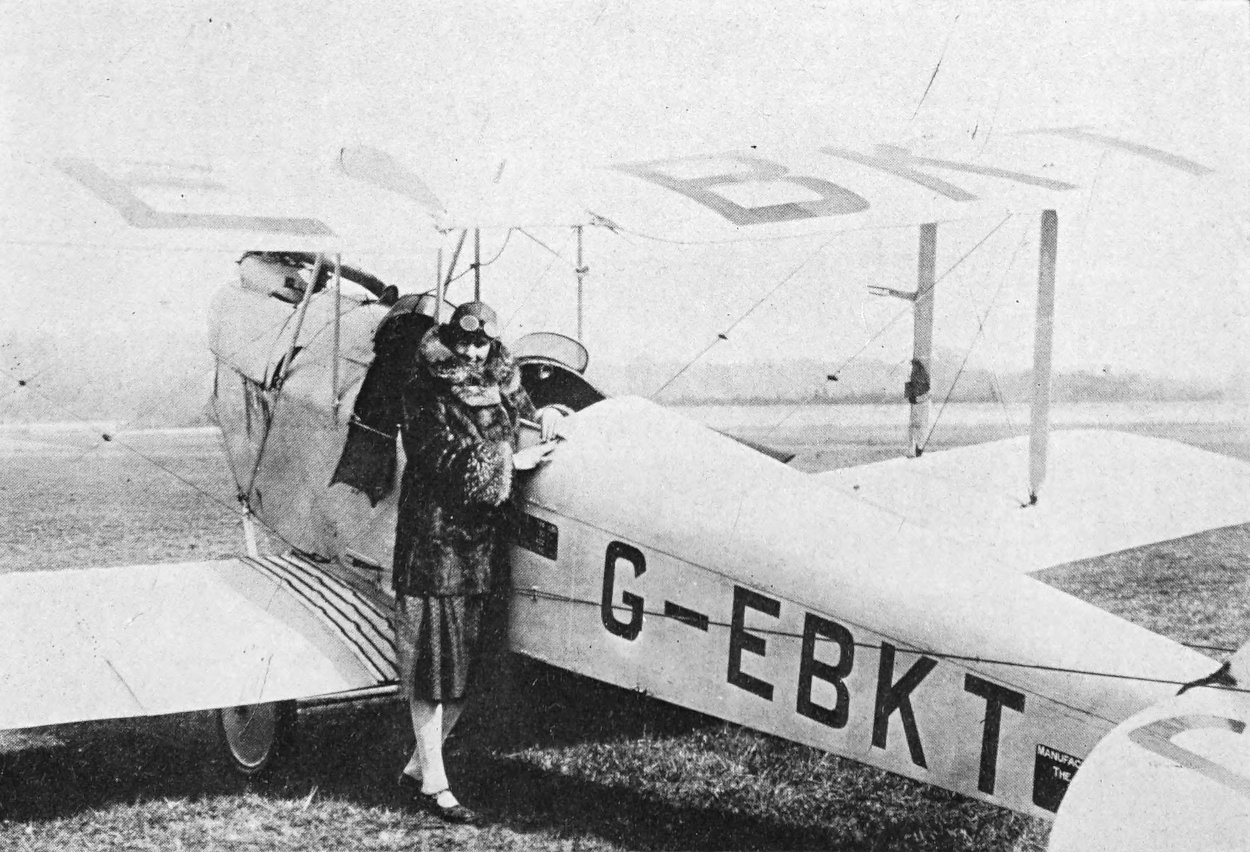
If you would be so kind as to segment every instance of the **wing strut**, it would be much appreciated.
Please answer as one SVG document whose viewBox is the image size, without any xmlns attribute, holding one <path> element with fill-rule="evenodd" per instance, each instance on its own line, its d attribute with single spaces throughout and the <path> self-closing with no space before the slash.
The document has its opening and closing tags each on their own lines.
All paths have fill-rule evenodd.
<svg viewBox="0 0 1250 852">
<path fill-rule="evenodd" d="M 1034 344 L 1033 395 L 1031 412 L 1029 505 L 1037 503 L 1039 490 L 1046 473 L 1051 387 L 1055 282 L 1057 251 L 1057 211 L 1044 209 L 1041 220 L 1038 291 Z"/>
<path fill-rule="evenodd" d="M 341 401 L 339 395 L 339 384 L 341 337 L 341 324 L 342 272 L 341 253 L 335 254 L 334 289 L 335 304 L 334 311 L 332 368 L 331 383 L 331 413 L 337 425 L 337 420 Z"/>
<path fill-rule="evenodd" d="M 908 384 L 907 392 L 910 408 L 908 456 L 920 457 L 927 436 L 931 407 L 928 377 L 931 371 L 936 275 L 936 223 L 927 223 L 920 226 L 917 285 L 913 306 L 913 344 L 912 377 Z"/>
<path fill-rule="evenodd" d="M 443 291 L 452 283 L 459 257 L 467 237 L 467 228 L 461 231 L 460 236 L 453 251 L 449 267 L 447 270 L 443 284 Z"/>
<path fill-rule="evenodd" d="M 584 306 L 583 288 L 585 275 L 588 270 L 584 263 L 583 244 L 583 225 L 575 226 L 577 242 L 577 255 L 576 266 L 577 288 L 577 341 L 584 344 L 584 330 L 583 326 Z"/>
<path fill-rule="evenodd" d="M 436 297 L 434 319 L 436 326 L 443 322 L 442 312 L 442 308 L 445 295 L 445 288 L 443 276 L 443 248 L 441 247 L 437 250 L 436 265 Z"/>
<path fill-rule="evenodd" d="M 474 231 L 475 238 L 474 243 L 474 301 L 481 301 L 481 228 L 475 228 Z"/>
<path fill-rule="evenodd" d="M 871 295 L 890 296 L 913 302 L 913 353 L 910 376 L 903 391 L 910 406 L 908 438 L 908 456 L 913 458 L 922 455 L 928 431 L 931 408 L 930 383 L 936 278 L 936 223 L 924 223 L 920 228 L 918 259 L 917 286 L 913 293 L 883 286 L 870 285 L 868 289 Z"/>
<path fill-rule="evenodd" d="M 283 397 L 283 388 L 292 368 L 292 362 L 298 348 L 298 343 L 308 308 L 325 262 L 325 254 L 320 252 L 316 254 L 309 280 L 296 312 L 293 333 L 285 355 L 279 363 L 280 373 L 275 373 L 271 378 L 271 383 L 277 390 L 264 425 L 264 429 L 244 495 L 249 507 L 269 438 L 272 433 L 278 406 Z"/>
</svg>

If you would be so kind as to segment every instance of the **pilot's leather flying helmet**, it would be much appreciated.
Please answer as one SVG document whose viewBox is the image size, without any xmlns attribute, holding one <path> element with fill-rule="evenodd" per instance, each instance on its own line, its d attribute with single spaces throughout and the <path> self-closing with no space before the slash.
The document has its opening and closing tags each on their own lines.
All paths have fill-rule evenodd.
<svg viewBox="0 0 1250 852">
<path fill-rule="evenodd" d="M 497 316 L 494 310 L 482 301 L 471 301 L 463 304 L 456 308 L 449 321 L 449 325 L 455 333 L 468 337 L 483 337 L 493 340 L 499 337 L 499 325 Z"/>
</svg>

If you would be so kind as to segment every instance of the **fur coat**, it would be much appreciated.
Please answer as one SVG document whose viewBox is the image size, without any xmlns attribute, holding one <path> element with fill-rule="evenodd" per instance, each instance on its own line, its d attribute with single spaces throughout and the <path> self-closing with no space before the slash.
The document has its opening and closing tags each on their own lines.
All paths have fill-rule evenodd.
<svg viewBox="0 0 1250 852">
<path fill-rule="evenodd" d="M 402 442 L 407 460 L 401 484 L 393 578 L 396 594 L 412 596 L 476 595 L 491 591 L 498 565 L 506 563 L 507 540 L 511 522 L 512 462 L 519 418 L 533 419 L 535 410 L 520 382 L 520 372 L 505 347 L 496 340 L 483 366 L 475 367 L 449 348 L 435 327 L 422 338 L 415 363 L 403 390 Z"/>
</svg>

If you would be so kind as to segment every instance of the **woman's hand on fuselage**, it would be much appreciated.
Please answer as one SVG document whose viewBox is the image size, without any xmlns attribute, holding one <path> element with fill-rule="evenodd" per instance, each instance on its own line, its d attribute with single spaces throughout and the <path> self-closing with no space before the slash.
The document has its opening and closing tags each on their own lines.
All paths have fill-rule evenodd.
<svg viewBox="0 0 1250 852">
<path fill-rule="evenodd" d="M 550 455 L 556 445 L 554 441 L 550 441 L 531 446 L 514 453 L 512 459 L 514 469 L 522 471 L 531 470 L 550 460 Z"/>
<path fill-rule="evenodd" d="M 544 443 L 551 442 L 556 438 L 559 425 L 564 419 L 566 412 L 555 406 L 547 406 L 537 411 L 540 431 L 540 440 Z"/>
</svg>

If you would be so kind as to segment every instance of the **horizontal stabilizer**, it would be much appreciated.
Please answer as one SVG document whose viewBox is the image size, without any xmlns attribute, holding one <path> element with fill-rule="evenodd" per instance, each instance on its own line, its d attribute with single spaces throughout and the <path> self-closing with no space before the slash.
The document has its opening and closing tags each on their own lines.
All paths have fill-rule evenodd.
<svg viewBox="0 0 1250 852">
<path fill-rule="evenodd" d="M 1250 464 L 1172 441 L 1110 431 L 1077 430 L 1056 432 L 1050 436 L 1049 470 L 1036 505 L 1028 506 L 1028 438 L 1023 437 L 929 453 L 918 459 L 897 459 L 818 474 L 821 482 L 899 515 L 909 521 L 993 552 L 1008 566 L 1027 572 L 1250 521 Z"/>
<path fill-rule="evenodd" d="M 22 572 L 0 575 L 0 594 L 10 615 L 0 625 L 0 730 L 100 719 L 164 714 L 310 697 L 378 685 L 395 679 L 393 640 L 384 609 L 316 566 L 294 559 L 273 557 L 96 569 Z"/>
</svg>

